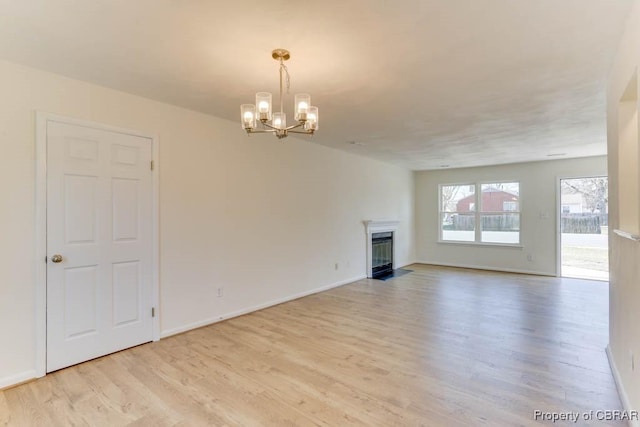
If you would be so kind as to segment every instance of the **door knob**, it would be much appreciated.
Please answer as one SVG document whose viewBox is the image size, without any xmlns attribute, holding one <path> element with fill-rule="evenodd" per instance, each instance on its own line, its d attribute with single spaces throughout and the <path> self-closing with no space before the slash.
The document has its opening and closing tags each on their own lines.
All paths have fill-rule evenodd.
<svg viewBox="0 0 640 427">
<path fill-rule="evenodd" d="M 58 263 L 62 262 L 63 258 L 61 255 L 57 254 L 56 254 L 51 257 L 51 261 L 54 263 Z"/>
</svg>

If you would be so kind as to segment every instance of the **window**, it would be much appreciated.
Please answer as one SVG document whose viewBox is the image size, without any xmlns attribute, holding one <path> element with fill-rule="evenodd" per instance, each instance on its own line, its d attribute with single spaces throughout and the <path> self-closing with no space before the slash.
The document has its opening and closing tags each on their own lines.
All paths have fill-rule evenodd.
<svg viewBox="0 0 640 427">
<path fill-rule="evenodd" d="M 518 244 L 520 231 L 519 194 L 519 183 L 512 183 L 499 183 L 481 184 L 481 223 L 482 227 L 481 234 L 481 242 L 512 244 Z M 512 209 L 506 209 L 507 206 Z"/>
<path fill-rule="evenodd" d="M 462 241 L 473 242 L 475 239 L 475 185 L 444 185 L 440 187 L 440 203 L 441 233 L 441 239 L 451 241 Z"/>
<path fill-rule="evenodd" d="M 520 199 L 518 182 L 497 182 L 491 183 L 452 185 L 440 185 L 440 208 L 441 230 L 440 237 L 442 241 L 472 242 L 510 245 L 520 243 Z"/>
</svg>

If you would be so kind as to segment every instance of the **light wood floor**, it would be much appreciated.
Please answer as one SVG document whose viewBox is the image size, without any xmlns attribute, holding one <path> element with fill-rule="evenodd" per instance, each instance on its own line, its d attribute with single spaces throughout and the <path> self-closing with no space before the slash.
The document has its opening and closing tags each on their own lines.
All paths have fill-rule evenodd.
<svg viewBox="0 0 640 427">
<path fill-rule="evenodd" d="M 34 382 L 0 392 L 0 425 L 185 426 L 348 426 L 479 426 L 553 425 L 533 420 L 534 409 L 557 412 L 622 409 L 606 359 L 608 287 L 606 283 L 415 265 L 412 273 L 387 281 L 362 280 L 355 283 L 58 371 Z M 605 422 L 553 424 L 611 426 Z"/>
</svg>

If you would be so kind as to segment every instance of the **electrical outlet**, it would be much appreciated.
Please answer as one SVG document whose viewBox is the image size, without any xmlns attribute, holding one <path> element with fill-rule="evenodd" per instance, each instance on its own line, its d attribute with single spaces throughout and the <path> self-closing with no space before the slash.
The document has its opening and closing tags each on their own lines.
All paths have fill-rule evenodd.
<svg viewBox="0 0 640 427">
<path fill-rule="evenodd" d="M 339 268 L 339 263 L 336 262 L 334 266 L 335 270 L 338 270 Z"/>
<path fill-rule="evenodd" d="M 223 297 L 224 293 L 224 287 L 221 287 L 217 288 L 217 297 Z"/>
<path fill-rule="evenodd" d="M 532 262 L 533 262 L 534 258 L 532 254 L 528 254 L 527 257 L 527 261 Z"/>
</svg>

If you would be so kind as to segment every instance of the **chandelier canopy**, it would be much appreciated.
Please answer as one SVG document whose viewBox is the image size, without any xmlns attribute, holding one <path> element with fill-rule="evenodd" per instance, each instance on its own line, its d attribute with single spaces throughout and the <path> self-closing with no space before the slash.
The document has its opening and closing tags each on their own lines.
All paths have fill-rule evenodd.
<svg viewBox="0 0 640 427">
<path fill-rule="evenodd" d="M 294 98 L 294 118 L 297 123 L 287 127 L 286 122 L 286 115 L 283 110 L 283 75 L 285 79 L 286 89 L 288 94 L 290 78 L 287 67 L 283 63 L 291 58 L 289 51 L 282 49 L 274 49 L 271 56 L 280 63 L 279 71 L 280 79 L 279 99 L 280 105 L 280 112 L 272 112 L 272 94 L 267 92 L 257 92 L 255 104 L 241 104 L 241 123 L 247 134 L 256 133 L 271 133 L 280 139 L 287 137 L 289 133 L 313 135 L 318 128 L 318 108 L 311 105 L 311 97 L 307 94 L 296 94 Z M 259 121 L 260 127 L 256 127 Z"/>
</svg>

